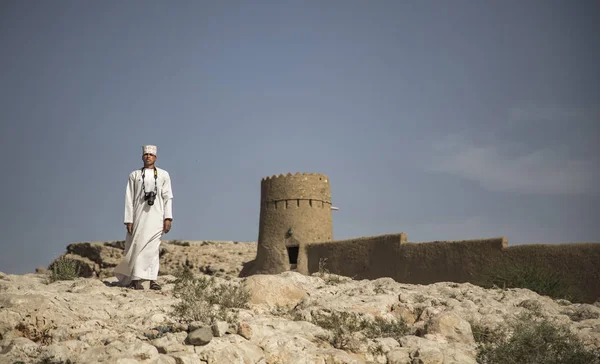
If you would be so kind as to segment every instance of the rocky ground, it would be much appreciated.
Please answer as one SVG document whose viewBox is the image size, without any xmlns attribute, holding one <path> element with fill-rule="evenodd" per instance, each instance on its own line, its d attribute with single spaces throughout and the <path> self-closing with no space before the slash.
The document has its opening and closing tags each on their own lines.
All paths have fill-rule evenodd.
<svg viewBox="0 0 600 364">
<path fill-rule="evenodd" d="M 190 268 L 199 277 L 208 277 L 221 285 L 237 284 L 250 294 L 248 308 L 230 309 L 238 315 L 229 322 L 219 319 L 210 323 L 181 318 L 174 309 L 178 304 L 192 304 L 194 300 L 183 300 L 176 294 L 174 273 L 159 276 L 158 282 L 164 287 L 161 291 L 135 290 L 109 286 L 115 279 L 92 277 L 50 282 L 45 271 L 17 276 L 0 273 L 0 363 L 174 363 L 321 363 L 404 363 L 417 364 L 476 363 L 477 341 L 519 314 L 528 312 L 566 324 L 588 348 L 600 348 L 600 304 L 579 304 L 544 297 L 525 289 L 485 289 L 470 284 L 440 283 L 429 285 L 401 284 L 390 279 L 358 280 L 326 274 L 306 276 L 291 272 L 268 276 L 261 275 L 238 279 L 236 275 L 243 262 L 254 258 L 253 246 L 230 243 L 208 244 L 188 256 Z M 169 251 L 163 258 L 182 259 L 186 248 L 190 251 L 201 244 L 166 246 Z M 201 272 L 208 265 L 217 267 L 216 271 Z M 219 305 L 213 305 L 210 312 L 219 312 Z M 115 254 L 100 250 L 100 255 Z M 227 296 L 222 291 L 216 298 Z M 93 254 L 85 259 L 95 260 Z"/>
<path fill-rule="evenodd" d="M 209 241 L 171 240 L 164 240 L 161 245 L 160 262 L 160 274 L 173 274 L 181 263 L 197 271 L 211 275 L 222 276 L 237 276 L 243 267 L 243 263 L 253 260 L 256 256 L 257 242 Z M 112 276 L 112 269 L 122 260 L 124 241 L 111 241 L 109 242 L 90 242 L 74 243 L 67 246 L 66 251 L 62 256 L 79 261 L 80 276 L 104 278 Z M 47 267 L 39 267 L 37 271 L 44 272 Z"/>
</svg>

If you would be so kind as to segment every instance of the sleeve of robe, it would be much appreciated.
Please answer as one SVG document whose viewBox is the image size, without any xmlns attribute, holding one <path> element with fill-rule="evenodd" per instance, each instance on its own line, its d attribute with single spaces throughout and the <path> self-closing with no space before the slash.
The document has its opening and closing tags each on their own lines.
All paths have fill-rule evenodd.
<svg viewBox="0 0 600 364">
<path fill-rule="evenodd" d="M 172 206 L 173 195 L 171 186 L 171 182 L 170 175 L 167 173 L 165 176 L 165 178 L 161 192 L 164 203 L 164 215 L 163 219 L 173 219 Z"/>
<path fill-rule="evenodd" d="M 124 222 L 125 224 L 129 223 L 133 223 L 133 205 L 134 185 L 135 179 L 133 175 L 129 175 L 128 182 L 126 188 L 125 199 Z"/>
</svg>

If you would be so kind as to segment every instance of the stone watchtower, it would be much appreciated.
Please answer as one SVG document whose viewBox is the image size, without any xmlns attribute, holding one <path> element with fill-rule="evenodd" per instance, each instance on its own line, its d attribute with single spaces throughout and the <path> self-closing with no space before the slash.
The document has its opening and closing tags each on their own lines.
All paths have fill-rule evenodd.
<svg viewBox="0 0 600 364">
<path fill-rule="evenodd" d="M 313 173 L 297 173 L 293 175 L 289 173 L 285 175 L 279 175 L 263 178 L 261 182 L 261 195 L 260 218 L 257 255 L 253 265 L 250 269 L 250 274 L 276 274 L 296 268 L 300 243 L 323 241 L 329 241 L 333 239 L 330 185 L 329 179 L 326 175 Z"/>
</svg>

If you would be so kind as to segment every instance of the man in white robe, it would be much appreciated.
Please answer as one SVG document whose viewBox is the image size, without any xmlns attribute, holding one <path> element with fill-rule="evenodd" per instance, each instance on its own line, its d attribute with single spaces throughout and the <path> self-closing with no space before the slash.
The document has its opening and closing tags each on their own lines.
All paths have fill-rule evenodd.
<svg viewBox="0 0 600 364">
<path fill-rule="evenodd" d="M 157 147 L 152 145 L 144 145 L 142 149 L 142 159 L 144 163 L 144 167 L 130 173 L 126 189 L 124 221 L 127 230 L 125 244 L 124 257 L 113 271 L 118 280 L 117 285 L 137 289 L 143 289 L 142 282 L 149 279 L 151 289 L 159 290 L 162 288 L 156 282 L 159 270 L 159 250 L 162 235 L 169 232 L 173 218 L 172 209 L 172 202 L 173 196 L 170 175 L 166 170 L 156 167 Z"/>
</svg>

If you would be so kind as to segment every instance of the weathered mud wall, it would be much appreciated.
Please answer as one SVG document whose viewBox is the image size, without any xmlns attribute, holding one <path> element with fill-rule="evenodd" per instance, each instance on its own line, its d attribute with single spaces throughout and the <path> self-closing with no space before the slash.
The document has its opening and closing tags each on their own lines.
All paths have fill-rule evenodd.
<svg viewBox="0 0 600 364">
<path fill-rule="evenodd" d="M 503 237 L 460 241 L 441 241 L 416 243 L 403 241 L 400 234 L 386 235 L 343 240 L 324 243 L 310 243 L 301 247 L 298 262 L 298 268 L 302 273 L 309 274 L 319 271 L 319 262 L 325 263 L 325 267 L 329 272 L 359 279 L 374 279 L 382 277 L 390 277 L 400 282 L 415 284 L 428 284 L 437 282 L 448 281 L 460 283 L 467 282 L 484 286 L 489 286 L 497 281 L 516 279 L 544 280 L 551 283 L 559 279 L 568 286 L 572 298 L 585 302 L 593 302 L 600 298 L 600 243 L 581 243 L 554 245 L 529 245 L 509 247 L 507 239 Z M 530 277 L 517 277 L 526 274 Z"/>
</svg>

